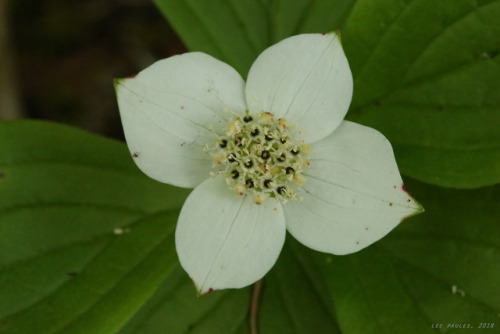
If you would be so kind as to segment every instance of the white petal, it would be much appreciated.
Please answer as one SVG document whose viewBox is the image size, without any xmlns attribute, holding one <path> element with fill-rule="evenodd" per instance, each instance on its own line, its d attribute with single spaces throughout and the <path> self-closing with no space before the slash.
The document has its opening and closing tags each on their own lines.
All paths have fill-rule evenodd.
<svg viewBox="0 0 500 334">
<path fill-rule="evenodd" d="M 116 87 L 120 112 L 127 143 L 136 163 L 145 174 L 159 181 L 183 187 L 193 187 L 208 177 L 211 166 L 211 156 L 202 150 L 205 144 L 214 145 L 215 141 L 214 133 L 208 129 L 211 124 L 218 132 L 232 115 L 227 110 L 242 112 L 247 108 L 244 99 L 244 81 L 238 73 L 228 65 L 202 53 L 187 53 L 158 61 L 132 78 L 117 80 Z"/>
<path fill-rule="evenodd" d="M 308 144 L 328 136 L 340 123 L 348 110 L 351 100 L 353 88 L 353 80 L 349 66 L 338 37 L 334 32 L 327 34 L 307 34 L 290 37 L 265 50 L 257 59 L 252 66 L 247 79 L 246 94 L 247 104 L 250 110 L 271 112 L 279 118 L 284 116 L 291 124 L 295 124 L 304 129 L 304 138 Z"/>
<path fill-rule="evenodd" d="M 294 237 L 307 246 L 316 250 L 336 254 L 346 254 L 358 251 L 383 237 L 408 216 L 422 212 L 423 208 L 405 191 L 389 141 L 376 130 L 355 123 L 344 121 L 330 136 L 311 146 L 315 155 L 311 160 L 311 166 L 306 172 L 306 180 L 299 194 L 304 197 L 302 202 L 292 201 L 284 208 L 288 230 Z"/>
<path fill-rule="evenodd" d="M 228 188 L 222 176 L 215 179 L 208 179 L 195 188 L 186 201 L 181 211 L 176 231 L 176 247 L 181 264 L 193 280 L 199 292 L 203 294 L 212 290 L 228 288 L 239 288 L 249 285 L 263 277 L 271 268 L 276 261 L 284 243 L 286 232 L 284 217 L 280 203 L 272 199 L 267 199 L 263 205 L 255 205 L 251 196 L 239 196 Z"/>
</svg>

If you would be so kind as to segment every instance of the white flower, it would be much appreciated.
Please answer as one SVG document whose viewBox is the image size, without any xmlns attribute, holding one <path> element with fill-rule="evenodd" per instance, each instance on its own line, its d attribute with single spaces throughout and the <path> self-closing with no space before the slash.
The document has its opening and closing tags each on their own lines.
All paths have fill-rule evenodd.
<svg viewBox="0 0 500 334">
<path fill-rule="evenodd" d="M 245 287 L 263 277 L 275 263 L 283 246 L 287 230 L 304 245 L 319 251 L 335 254 L 346 254 L 358 251 L 383 237 L 406 217 L 421 212 L 422 208 L 404 189 L 391 146 L 387 139 L 374 129 L 343 120 L 351 101 L 353 86 L 351 73 L 337 34 L 303 34 L 288 38 L 265 50 L 252 66 L 246 83 L 234 69 L 206 54 L 194 52 L 172 57 L 157 62 L 134 77 L 115 81 L 118 101 L 127 143 L 135 162 L 144 173 L 159 181 L 182 187 L 195 188 L 186 201 L 181 211 L 176 231 L 176 247 L 181 264 L 193 280 L 200 294 L 216 289 Z"/>
</svg>

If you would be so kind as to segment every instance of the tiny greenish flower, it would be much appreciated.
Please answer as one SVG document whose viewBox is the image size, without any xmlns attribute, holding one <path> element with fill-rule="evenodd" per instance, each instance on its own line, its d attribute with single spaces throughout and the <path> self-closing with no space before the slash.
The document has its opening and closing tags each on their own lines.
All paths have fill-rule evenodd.
<svg viewBox="0 0 500 334">
<path fill-rule="evenodd" d="M 286 229 L 303 244 L 315 250 L 340 255 L 356 252 L 382 238 L 404 219 L 423 211 L 422 207 L 406 192 L 389 141 L 374 129 L 344 120 L 352 98 L 353 86 L 352 75 L 337 33 L 307 34 L 290 37 L 266 49 L 252 65 L 246 81 L 230 66 L 206 54 L 193 52 L 158 61 L 135 76 L 115 81 L 119 107 L 127 144 L 137 166 L 153 179 L 180 187 L 194 188 L 182 207 L 176 230 L 176 249 L 182 266 L 190 276 L 200 294 L 219 289 L 244 287 L 262 278 L 276 262 L 285 241 Z"/>
</svg>

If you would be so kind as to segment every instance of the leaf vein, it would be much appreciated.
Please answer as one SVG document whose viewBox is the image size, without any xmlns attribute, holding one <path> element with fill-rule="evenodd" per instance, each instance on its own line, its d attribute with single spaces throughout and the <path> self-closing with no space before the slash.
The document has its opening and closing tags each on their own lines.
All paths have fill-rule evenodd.
<svg viewBox="0 0 500 334">
<path fill-rule="evenodd" d="M 90 311 L 92 307 L 98 303 L 113 291 L 115 290 L 117 285 L 118 285 L 127 277 L 138 267 L 140 266 L 142 262 L 161 246 L 170 235 L 173 231 L 167 233 L 159 240 L 157 244 L 148 251 L 144 255 L 141 259 L 128 270 L 123 273 L 123 274 L 115 283 L 109 290 L 102 294 L 100 298 L 97 299 L 93 302 L 88 305 L 68 322 L 62 328 L 57 330 L 55 333 L 68 333 L 63 330 L 81 318 Z M 110 246 L 108 245 L 105 247 L 107 248 Z"/>
<path fill-rule="evenodd" d="M 110 233 L 100 234 L 93 236 L 88 239 L 79 241 L 59 247 L 37 253 L 37 255 L 26 259 L 18 260 L 2 267 L 0 271 L 8 270 L 22 264 L 37 260 L 43 257 L 53 255 L 51 254 L 57 253 L 76 246 L 85 245 L 111 237 L 114 231 L 108 231 Z M 169 209 L 160 211 L 138 218 L 134 220 L 130 223 L 123 226 L 125 228 L 129 228 L 136 225 L 141 223 L 143 220 L 148 219 L 166 214 L 172 213 L 178 211 L 177 209 Z"/>
<path fill-rule="evenodd" d="M 480 10 L 484 7 L 489 5 L 492 3 L 496 2 L 496 0 L 491 1 L 474 8 L 474 10 L 470 11 L 459 17 L 454 20 L 447 25 L 442 27 L 442 28 L 427 44 L 419 53 L 410 63 L 412 64 L 402 76 L 403 78 L 403 82 L 405 82 L 409 74 L 414 66 L 421 58 L 430 47 L 442 37 L 444 32 L 449 31 L 454 26 L 458 24 L 463 20 Z"/>
<path fill-rule="evenodd" d="M 398 256 L 393 252 L 387 248 L 382 246 L 383 250 L 387 255 L 392 257 L 410 269 L 414 270 L 422 274 L 427 276 L 432 279 L 436 282 L 440 283 L 444 290 L 448 290 L 447 286 L 448 287 L 452 287 L 453 283 L 439 277 L 422 268 L 411 263 L 406 259 L 402 257 Z M 500 311 L 493 306 L 486 303 L 468 294 L 463 299 L 469 300 L 471 304 L 485 308 L 492 312 L 496 314 Z"/>
<path fill-rule="evenodd" d="M 354 82 L 366 69 L 368 64 L 373 57 L 375 53 L 380 47 L 382 43 L 381 42 L 386 38 L 387 38 L 389 32 L 394 28 L 395 28 L 398 21 L 407 11 L 411 9 L 412 4 L 419 0 L 411 0 L 404 5 L 404 6 L 394 18 L 390 25 L 385 30 L 379 39 L 377 43 L 377 44 L 363 64 L 361 68 L 358 73 L 354 76 Z"/>
</svg>

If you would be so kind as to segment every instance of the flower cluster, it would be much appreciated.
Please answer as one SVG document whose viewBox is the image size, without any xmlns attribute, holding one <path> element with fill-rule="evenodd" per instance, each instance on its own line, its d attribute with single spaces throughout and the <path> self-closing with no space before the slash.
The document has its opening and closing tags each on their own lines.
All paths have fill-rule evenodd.
<svg viewBox="0 0 500 334">
<path fill-rule="evenodd" d="M 220 137 L 216 135 L 216 143 L 214 147 L 205 146 L 206 151 L 211 151 L 216 170 L 210 174 L 214 177 L 220 174 L 224 174 L 228 185 L 239 195 L 251 194 L 255 203 L 260 205 L 269 197 L 278 199 L 283 203 L 296 198 L 295 188 L 301 185 L 305 181 L 302 173 L 310 164 L 308 158 L 310 147 L 304 144 L 303 140 L 297 141 L 299 134 L 295 126 L 290 126 L 284 117 L 275 121 L 273 114 L 264 111 L 250 114 L 247 110 L 244 117 L 237 116 L 233 121 L 229 122 L 225 135 Z"/>
</svg>

